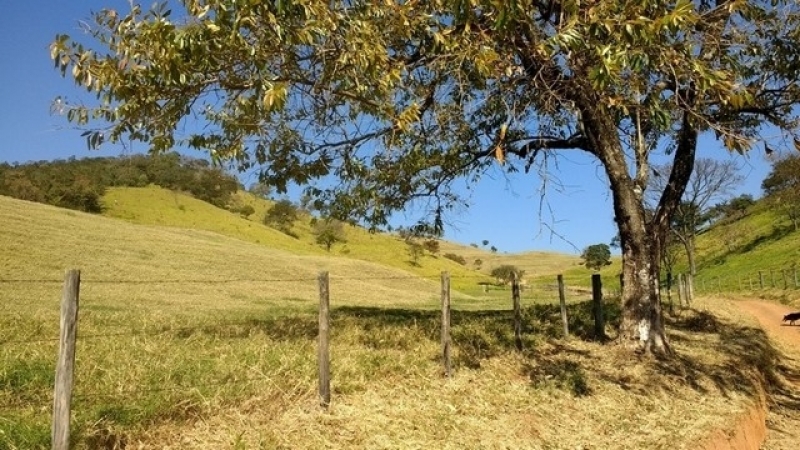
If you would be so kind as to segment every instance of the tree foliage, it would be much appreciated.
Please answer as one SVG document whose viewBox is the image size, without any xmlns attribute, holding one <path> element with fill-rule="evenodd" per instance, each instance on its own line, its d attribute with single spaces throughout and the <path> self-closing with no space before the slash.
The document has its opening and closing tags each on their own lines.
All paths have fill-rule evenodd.
<svg viewBox="0 0 800 450">
<path fill-rule="evenodd" d="M 511 283 L 516 275 L 517 279 L 521 280 L 524 275 L 525 271 L 520 269 L 513 265 L 502 265 L 491 269 L 490 275 L 499 281 L 505 284 Z"/>
<path fill-rule="evenodd" d="M 460 255 L 452 253 L 447 253 L 443 255 L 443 256 L 448 259 L 453 261 L 461 265 L 465 265 L 468 263 L 467 262 L 466 258 Z"/>
<path fill-rule="evenodd" d="M 289 199 L 283 199 L 272 205 L 267 211 L 264 218 L 264 224 L 296 238 L 296 234 L 292 231 L 292 227 L 299 217 L 299 213 L 297 208 Z"/>
<path fill-rule="evenodd" d="M 584 249 L 581 255 L 581 259 L 583 260 L 586 267 L 593 270 L 598 271 L 603 267 L 611 264 L 611 252 L 608 244 L 602 243 L 600 244 L 590 245 Z"/>
<path fill-rule="evenodd" d="M 334 244 L 347 242 L 344 224 L 340 221 L 333 219 L 328 219 L 326 220 L 317 220 L 313 226 L 313 233 L 315 237 L 315 242 L 325 248 L 329 252 Z"/>
<path fill-rule="evenodd" d="M 7 164 L 0 165 L 0 194 L 31 201 L 46 203 L 62 207 L 97 213 L 102 211 L 101 198 L 108 187 L 140 187 L 153 184 L 169 189 L 188 193 L 199 199 L 220 207 L 229 207 L 232 195 L 240 188 L 237 179 L 220 168 L 210 166 L 207 161 L 181 156 L 177 152 L 158 155 L 133 155 L 129 156 L 42 161 L 11 165 Z"/>
<path fill-rule="evenodd" d="M 97 105 L 55 103 L 68 119 L 87 129 L 88 145 L 127 138 L 147 142 L 153 151 L 165 151 L 180 143 L 208 151 L 214 159 L 234 160 L 243 170 L 258 164 L 261 178 L 282 192 L 291 184 L 304 185 L 315 200 L 315 208 L 339 219 L 356 218 L 376 227 L 386 225 L 392 213 L 424 197 L 429 230 L 441 233 L 446 213 L 462 204 L 458 180 L 476 181 L 496 165 L 509 172 L 548 169 L 545 163 L 562 150 L 586 152 L 599 160 L 609 181 L 621 243 L 624 278 L 622 336 L 649 349 L 667 347 L 658 295 L 659 259 L 669 225 L 693 170 L 699 135 L 706 132 L 732 151 L 745 152 L 759 141 L 766 122 L 792 140 L 800 138 L 795 122 L 800 91 L 800 6 L 793 0 L 548 1 L 436 0 L 427 2 L 307 1 L 301 3 L 216 0 L 185 0 L 178 18 L 160 4 L 147 12 L 135 5 L 130 13 L 103 9 L 92 18 L 92 44 L 58 35 L 50 49 L 59 70 L 98 95 Z M 667 154 L 674 164 L 650 220 L 645 215 L 644 195 L 654 155 Z M 199 120 L 202 126 L 183 127 L 187 117 Z"/>
</svg>

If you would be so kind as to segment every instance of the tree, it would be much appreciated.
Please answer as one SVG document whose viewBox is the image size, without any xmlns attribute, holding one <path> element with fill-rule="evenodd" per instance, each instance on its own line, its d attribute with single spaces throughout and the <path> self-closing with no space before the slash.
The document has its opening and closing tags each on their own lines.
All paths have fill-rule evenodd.
<svg viewBox="0 0 800 450">
<path fill-rule="evenodd" d="M 511 283 L 516 275 L 518 280 L 522 279 L 525 272 L 517 267 L 513 265 L 502 265 L 491 269 L 490 275 L 499 281 L 505 284 Z"/>
<path fill-rule="evenodd" d="M 327 220 L 317 220 L 313 226 L 313 232 L 315 236 L 315 241 L 317 244 L 322 246 L 329 252 L 334 244 L 347 242 L 344 228 L 344 224 L 340 221 L 333 219 L 329 219 Z"/>
<path fill-rule="evenodd" d="M 583 251 L 580 258 L 583 260 L 586 267 L 593 270 L 598 271 L 603 267 L 611 264 L 611 254 L 609 245 L 604 243 L 587 246 Z"/>
<path fill-rule="evenodd" d="M 724 201 L 714 206 L 708 213 L 709 220 L 716 224 L 722 221 L 736 220 L 740 219 L 746 215 L 749 208 L 756 203 L 753 197 L 749 194 L 743 194 L 726 201 Z"/>
<path fill-rule="evenodd" d="M 424 249 L 422 245 L 412 239 L 406 239 L 407 251 L 410 258 L 410 263 L 414 266 L 419 266 L 419 260 L 424 254 Z"/>
<path fill-rule="evenodd" d="M 434 255 L 438 254 L 440 250 L 440 244 L 438 240 L 434 239 L 428 239 L 423 242 L 423 246 L 425 250 Z"/>
<path fill-rule="evenodd" d="M 283 193 L 291 183 L 302 184 L 332 218 L 356 218 L 375 228 L 387 225 L 392 213 L 426 197 L 431 230 L 442 232 L 445 214 L 463 204 L 460 181 L 475 182 L 495 165 L 509 172 L 528 170 L 564 152 L 582 151 L 598 159 L 608 180 L 621 242 L 624 284 L 620 339 L 640 350 L 668 351 L 658 291 L 661 249 L 693 169 L 699 135 L 716 136 L 730 151 L 745 152 L 761 139 L 762 123 L 796 137 L 800 42 L 800 14 L 794 0 L 744 0 L 579 2 L 571 0 L 504 2 L 484 0 L 381 3 L 361 1 L 245 2 L 187 0 L 178 18 L 162 3 L 145 12 L 137 6 L 128 14 L 104 9 L 94 16 L 90 43 L 59 34 L 50 49 L 57 68 L 98 95 L 98 105 L 75 104 L 56 99 L 67 119 L 84 127 L 95 119 L 86 136 L 90 147 L 125 138 L 147 142 L 152 152 L 166 151 L 178 143 L 208 151 L 215 160 L 231 160 L 245 170 L 259 164 L 261 178 Z M 662 156 L 672 159 L 672 168 L 651 220 L 646 219 L 643 194 L 651 172 L 651 159 Z M 187 116 L 203 123 L 184 128 Z"/>
<path fill-rule="evenodd" d="M 798 225 L 800 221 L 800 156 L 795 155 L 791 155 L 778 160 L 774 163 L 771 171 L 762 183 L 762 188 L 767 196 L 769 202 L 783 212 L 792 223 L 795 230 L 798 230 Z M 800 151 L 800 142 L 795 144 Z"/>
<path fill-rule="evenodd" d="M 249 192 L 260 199 L 269 200 L 271 195 L 272 190 L 270 186 L 264 183 L 260 182 L 255 182 L 250 185 L 248 190 Z"/>
<path fill-rule="evenodd" d="M 493 253 L 497 253 L 498 249 L 494 246 L 491 246 L 490 251 Z"/>
<path fill-rule="evenodd" d="M 489 240 L 485 240 L 485 238 L 482 242 L 482 244 L 484 247 L 488 245 L 489 244 Z"/>
<path fill-rule="evenodd" d="M 239 207 L 238 212 L 243 218 L 247 218 L 251 215 L 255 213 L 255 208 L 251 205 L 244 205 L 244 206 Z"/>
<path fill-rule="evenodd" d="M 710 219 L 712 210 L 712 202 L 719 201 L 729 196 L 731 192 L 741 184 L 743 177 L 738 174 L 738 168 L 733 161 L 721 161 L 705 158 L 700 158 L 695 163 L 694 169 L 682 197 L 682 201 L 677 204 L 670 225 L 670 230 L 682 244 L 685 250 L 689 267 L 689 273 L 696 277 L 695 246 L 696 235 Z M 654 166 L 654 176 L 650 178 L 651 181 L 647 191 L 657 194 L 649 199 L 652 204 L 656 204 L 659 194 L 665 190 L 668 180 L 664 174 L 672 173 L 672 165 Z"/>
<path fill-rule="evenodd" d="M 274 228 L 288 235 L 296 237 L 291 230 L 294 223 L 298 218 L 298 211 L 294 204 L 289 199 L 284 199 L 277 202 L 267 210 L 264 219 L 264 224 Z"/>
</svg>

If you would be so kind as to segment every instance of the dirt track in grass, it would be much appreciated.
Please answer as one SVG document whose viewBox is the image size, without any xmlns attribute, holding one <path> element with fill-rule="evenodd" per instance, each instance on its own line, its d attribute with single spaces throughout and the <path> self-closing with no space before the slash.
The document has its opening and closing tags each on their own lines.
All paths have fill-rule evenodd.
<svg viewBox="0 0 800 450">
<path fill-rule="evenodd" d="M 800 321 L 796 322 L 794 326 L 782 321 L 783 316 L 791 312 L 797 312 L 790 307 L 772 302 L 757 300 L 743 300 L 736 303 L 740 310 L 755 317 L 761 326 L 786 356 L 781 364 L 787 365 L 780 371 L 785 374 L 784 383 L 780 386 L 774 386 L 770 401 L 767 419 L 768 432 L 766 441 L 762 447 L 763 450 L 796 450 L 800 444 L 800 370 Z"/>
</svg>

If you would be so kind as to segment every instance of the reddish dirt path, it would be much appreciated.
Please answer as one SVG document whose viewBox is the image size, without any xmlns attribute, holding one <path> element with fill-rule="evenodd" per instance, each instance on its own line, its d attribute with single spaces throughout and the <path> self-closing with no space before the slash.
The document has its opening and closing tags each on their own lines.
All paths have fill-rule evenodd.
<svg viewBox="0 0 800 450">
<path fill-rule="evenodd" d="M 762 445 L 761 450 L 797 450 L 800 446 L 800 412 L 797 407 L 800 396 L 800 379 L 787 379 L 787 392 L 772 399 L 767 419 L 768 432 L 766 442 Z M 743 300 L 736 303 L 740 310 L 755 317 L 771 339 L 777 343 L 781 344 L 780 348 L 784 351 L 789 363 L 796 366 L 800 356 L 800 321 L 797 321 L 795 327 L 781 321 L 784 315 L 796 311 L 787 306 L 771 302 L 755 300 Z"/>
</svg>

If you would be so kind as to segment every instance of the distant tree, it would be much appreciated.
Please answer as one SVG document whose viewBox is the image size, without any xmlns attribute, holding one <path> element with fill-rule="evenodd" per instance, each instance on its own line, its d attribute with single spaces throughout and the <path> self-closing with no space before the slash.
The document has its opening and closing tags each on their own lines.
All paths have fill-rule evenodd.
<svg viewBox="0 0 800 450">
<path fill-rule="evenodd" d="M 610 260 L 611 256 L 609 245 L 603 243 L 588 246 L 582 251 L 581 258 L 585 266 L 590 269 L 598 271 L 603 267 L 611 264 Z"/>
<path fill-rule="evenodd" d="M 248 192 L 259 198 L 267 200 L 271 198 L 270 197 L 272 192 L 272 188 L 268 184 L 260 182 L 253 182 L 248 189 Z"/>
<path fill-rule="evenodd" d="M 507 284 L 512 282 L 515 274 L 520 281 L 524 275 L 525 271 L 520 269 L 513 265 L 502 265 L 491 269 L 490 275 L 496 279 L 500 282 Z"/>
<path fill-rule="evenodd" d="M 470 243 L 469 245 L 474 248 L 478 248 L 478 244 L 474 243 Z"/>
<path fill-rule="evenodd" d="M 422 245 L 412 239 L 406 239 L 407 251 L 410 258 L 411 264 L 415 266 L 419 266 L 419 259 L 424 255 L 424 249 Z"/>
<path fill-rule="evenodd" d="M 695 247 L 696 235 L 708 221 L 713 202 L 723 199 L 742 183 L 743 178 L 738 172 L 738 168 L 733 160 L 721 161 L 705 158 L 700 158 L 695 161 L 695 166 L 681 200 L 677 205 L 675 212 L 670 223 L 670 230 L 684 246 L 689 266 L 689 271 L 692 276 L 696 276 Z M 662 193 L 666 188 L 669 181 L 668 175 L 672 172 L 672 165 L 653 166 L 654 176 L 650 178 L 650 184 L 648 188 L 648 202 L 651 206 L 649 210 L 654 211 Z"/>
<path fill-rule="evenodd" d="M 423 242 L 423 246 L 425 250 L 434 255 L 438 254 L 440 250 L 440 243 L 438 240 L 434 239 L 428 239 Z"/>
<path fill-rule="evenodd" d="M 494 246 L 490 246 L 492 247 L 490 249 L 492 253 L 497 253 L 498 249 Z"/>
<path fill-rule="evenodd" d="M 482 243 L 483 246 L 487 246 L 489 244 L 489 240 L 483 240 Z"/>
<path fill-rule="evenodd" d="M 478 258 L 479 259 L 475 259 L 473 263 L 476 268 L 479 269 L 480 269 L 483 263 L 482 259 Z"/>
<path fill-rule="evenodd" d="M 740 219 L 746 215 L 748 209 L 756 202 L 750 194 L 744 194 L 739 196 L 718 204 L 711 208 L 708 214 L 708 217 L 710 221 L 714 222 Z"/>
<path fill-rule="evenodd" d="M 778 160 L 774 163 L 771 171 L 762 183 L 762 188 L 767 196 L 767 201 L 783 213 L 792 223 L 795 230 L 798 230 L 798 226 L 800 222 L 800 156 L 794 154 Z"/>
<path fill-rule="evenodd" d="M 269 226 L 285 233 L 291 236 L 296 236 L 291 230 L 292 226 L 298 218 L 298 211 L 295 205 L 288 199 L 284 199 L 277 202 L 271 207 L 267 211 L 264 218 L 264 223 Z"/>
<path fill-rule="evenodd" d="M 329 252 L 334 244 L 339 243 L 347 243 L 346 238 L 344 224 L 340 221 L 333 219 L 328 219 L 324 220 L 318 220 L 314 222 L 313 231 L 316 243 L 322 246 Z"/>
</svg>

